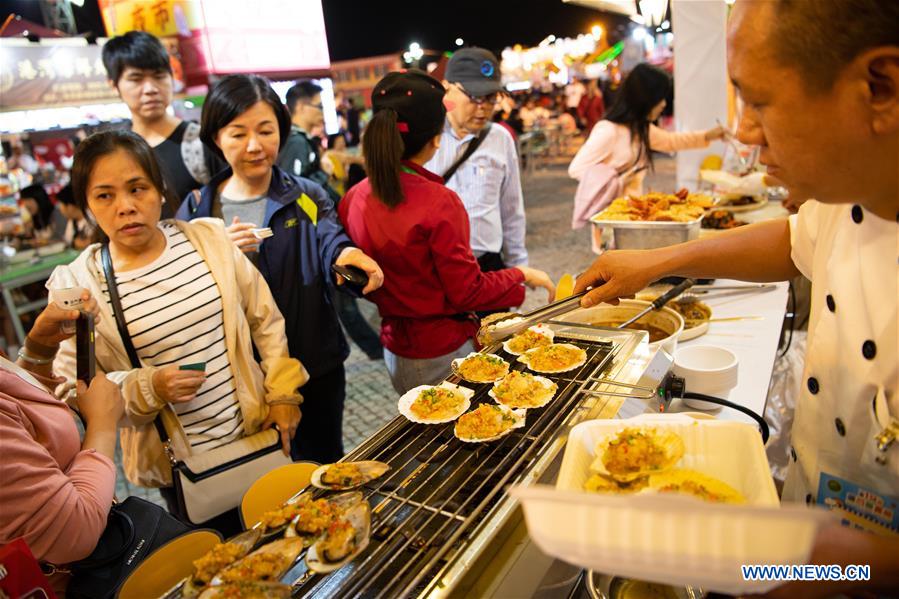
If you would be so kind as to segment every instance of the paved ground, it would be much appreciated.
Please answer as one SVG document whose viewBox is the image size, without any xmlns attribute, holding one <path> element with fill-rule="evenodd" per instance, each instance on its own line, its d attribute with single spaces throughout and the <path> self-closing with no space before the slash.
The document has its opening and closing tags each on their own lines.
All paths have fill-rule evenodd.
<svg viewBox="0 0 899 599">
<path fill-rule="evenodd" d="M 527 243 L 531 266 L 546 270 L 555 282 L 565 273 L 577 274 L 585 269 L 592 260 L 589 230 L 571 231 L 570 221 L 576 182 L 568 177 L 566 170 L 571 157 L 560 157 L 548 161 L 545 166 L 524 177 L 523 183 L 527 221 Z M 353 345 L 351 354 L 346 363 L 347 381 L 347 401 L 344 420 L 344 441 L 346 452 L 352 449 L 397 415 L 396 406 L 397 397 L 390 383 L 383 360 L 369 360 L 359 348 Z M 655 172 L 648 175 L 645 184 L 645 189 L 672 190 L 674 185 L 674 159 L 659 156 L 655 161 Z M 129 488 L 121 475 L 119 495 L 140 494 L 158 501 L 158 492 Z M 529 292 L 523 308 L 532 310 L 545 300 L 545 292 Z M 377 314 L 373 304 L 361 301 L 360 308 L 377 329 Z"/>
</svg>

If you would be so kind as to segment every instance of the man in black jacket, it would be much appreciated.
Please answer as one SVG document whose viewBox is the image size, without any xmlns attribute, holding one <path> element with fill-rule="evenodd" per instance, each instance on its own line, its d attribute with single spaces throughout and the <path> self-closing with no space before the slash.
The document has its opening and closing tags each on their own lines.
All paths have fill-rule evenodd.
<svg viewBox="0 0 899 599">
<path fill-rule="evenodd" d="M 287 106 L 291 115 L 292 125 L 290 134 L 278 157 L 278 166 L 289 173 L 307 178 L 324 187 L 330 198 L 336 203 L 341 198 L 329 185 L 329 176 L 321 168 L 321 150 L 319 140 L 311 136 L 311 131 L 322 126 L 324 120 L 321 93 L 323 88 L 310 81 L 301 81 L 287 91 Z"/>
</svg>

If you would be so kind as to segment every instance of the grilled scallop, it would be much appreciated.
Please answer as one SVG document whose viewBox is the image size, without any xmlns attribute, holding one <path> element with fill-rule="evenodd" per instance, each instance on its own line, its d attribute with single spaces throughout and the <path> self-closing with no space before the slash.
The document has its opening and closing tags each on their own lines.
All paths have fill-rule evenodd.
<svg viewBox="0 0 899 599">
<path fill-rule="evenodd" d="M 654 428 L 625 428 L 608 440 L 600 443 L 597 449 L 597 456 L 590 468 L 598 473 L 621 482 L 629 482 L 642 477 L 662 472 L 675 466 L 685 452 L 685 446 L 680 436 L 670 431 L 660 431 Z"/>
<path fill-rule="evenodd" d="M 251 582 L 251 581 L 276 582 L 280 580 L 293 564 L 304 547 L 303 539 L 297 538 L 284 538 L 265 545 L 218 573 L 212 581 L 213 586 L 217 584 Z"/>
<path fill-rule="evenodd" d="M 366 548 L 369 542 L 371 526 L 371 515 L 369 506 L 366 501 L 352 506 L 330 525 L 323 538 L 313 545 L 307 554 L 306 559 L 307 565 L 311 571 L 318 573 L 328 573 L 341 567 L 353 559 Z"/>
<path fill-rule="evenodd" d="M 251 529 L 235 536 L 225 542 L 217 544 L 206 554 L 193 562 L 194 572 L 185 582 L 181 592 L 183 597 L 193 597 L 203 591 L 219 571 L 247 555 L 261 537 L 261 529 Z"/>
<path fill-rule="evenodd" d="M 324 465 L 314 471 L 310 483 L 317 488 L 332 490 L 346 490 L 356 488 L 380 477 L 389 470 L 390 466 L 382 462 L 374 461 L 360 461 L 358 462 L 346 462 Z"/>
</svg>

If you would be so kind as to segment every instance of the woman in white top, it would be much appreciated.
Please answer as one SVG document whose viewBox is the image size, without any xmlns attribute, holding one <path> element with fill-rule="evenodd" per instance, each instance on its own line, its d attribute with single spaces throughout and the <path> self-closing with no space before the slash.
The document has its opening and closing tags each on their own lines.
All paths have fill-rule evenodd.
<svg viewBox="0 0 899 599">
<path fill-rule="evenodd" d="M 602 163 L 612 167 L 619 174 L 621 195 L 641 195 L 643 191 L 642 184 L 647 169 L 652 167 L 652 151 L 670 152 L 707 147 L 711 141 L 724 138 L 726 130 L 720 127 L 703 131 L 672 133 L 653 125 L 666 107 L 666 100 L 671 90 L 671 79 L 665 71 L 642 62 L 634 68 L 625 80 L 605 118 L 594 126 L 587 140 L 577 153 L 569 167 L 569 175 L 579 181 L 591 166 Z"/>
<path fill-rule="evenodd" d="M 277 424 L 286 454 L 300 418 L 298 389 L 309 377 L 300 362 L 288 356 L 283 320 L 264 281 L 249 260 L 231 244 L 221 221 L 159 221 L 166 188 L 151 149 L 142 138 L 128 131 L 108 131 L 91 136 L 78 146 L 73 169 L 73 191 L 78 204 L 98 225 L 107 238 L 115 277 L 129 336 L 140 361 L 140 368 L 132 367 L 117 327 L 101 260 L 101 244 L 90 245 L 71 266 L 56 269 L 49 287 L 85 287 L 100 300 L 101 313 L 96 332 L 97 367 L 121 385 L 130 426 L 121 431 L 125 473 L 136 484 L 163 488 L 163 494 L 172 508 L 171 473 L 153 422 L 160 414 L 179 457 L 208 451 Z M 74 379 L 73 343 L 62 350 L 57 372 Z M 261 365 L 253 359 L 253 345 L 260 352 Z"/>
</svg>

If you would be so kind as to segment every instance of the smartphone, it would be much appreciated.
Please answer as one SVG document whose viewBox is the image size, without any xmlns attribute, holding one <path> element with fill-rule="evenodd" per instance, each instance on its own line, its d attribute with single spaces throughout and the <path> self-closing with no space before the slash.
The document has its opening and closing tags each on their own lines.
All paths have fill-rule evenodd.
<svg viewBox="0 0 899 599">
<path fill-rule="evenodd" d="M 91 315 L 82 313 L 76 321 L 76 378 L 89 386 L 95 375 L 95 341 L 94 320 Z"/>
<path fill-rule="evenodd" d="M 206 362 L 197 363 L 180 365 L 179 366 L 179 370 L 184 371 L 194 371 L 205 372 Z"/>
<path fill-rule="evenodd" d="M 333 271 L 344 279 L 347 283 L 363 288 L 368 284 L 368 275 L 362 269 L 352 266 L 341 266 L 336 264 L 331 267 Z"/>
</svg>

